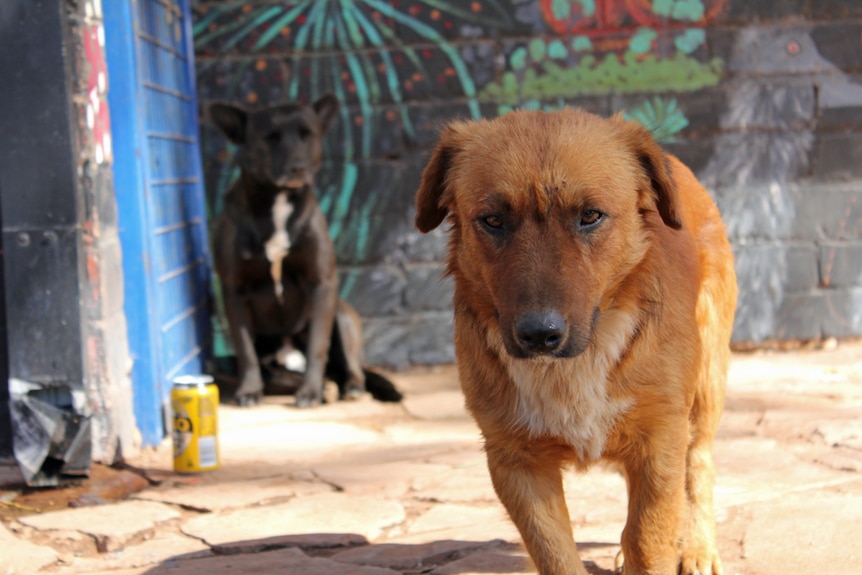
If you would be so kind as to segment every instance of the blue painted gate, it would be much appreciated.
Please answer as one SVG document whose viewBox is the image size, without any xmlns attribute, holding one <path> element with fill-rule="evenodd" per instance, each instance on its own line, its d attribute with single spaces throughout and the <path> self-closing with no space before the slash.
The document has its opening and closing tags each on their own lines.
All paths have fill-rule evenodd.
<svg viewBox="0 0 862 575">
<path fill-rule="evenodd" d="M 209 288 L 210 266 L 205 198 L 201 166 L 189 0 L 114 0 L 103 2 L 110 108 L 114 154 L 114 173 L 123 256 L 123 276 L 130 347 L 134 363 L 132 375 L 136 420 L 146 445 L 158 444 L 166 434 L 171 380 L 178 375 L 202 372 L 210 340 Z"/>
</svg>

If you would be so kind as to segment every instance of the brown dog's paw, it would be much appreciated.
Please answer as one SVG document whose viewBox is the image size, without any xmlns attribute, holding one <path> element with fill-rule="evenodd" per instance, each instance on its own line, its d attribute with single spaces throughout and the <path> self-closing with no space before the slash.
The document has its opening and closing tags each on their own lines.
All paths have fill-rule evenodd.
<svg viewBox="0 0 862 575">
<path fill-rule="evenodd" d="M 717 553 L 702 549 L 699 553 L 694 551 L 684 552 L 682 556 L 679 571 L 679 575 L 723 575 L 723 569 Z M 624 555 L 622 549 L 615 555 L 613 572 L 626 575 Z"/>
<path fill-rule="evenodd" d="M 681 575 L 723 575 L 724 571 L 721 562 L 715 549 L 708 548 L 704 548 L 690 549 L 684 550 L 681 557 L 680 572 Z"/>
</svg>

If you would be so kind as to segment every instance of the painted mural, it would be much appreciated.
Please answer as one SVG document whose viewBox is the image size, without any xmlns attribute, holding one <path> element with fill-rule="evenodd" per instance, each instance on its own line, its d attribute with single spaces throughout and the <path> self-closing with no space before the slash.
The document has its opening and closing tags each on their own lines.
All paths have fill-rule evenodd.
<svg viewBox="0 0 862 575">
<path fill-rule="evenodd" d="M 372 256 L 371 224 L 386 207 L 378 195 L 358 197 L 363 160 L 400 153 L 399 139 L 407 146 L 417 141 L 417 124 L 424 119 L 410 108 L 434 100 L 459 101 L 455 115 L 475 118 L 502 114 L 516 107 L 553 109 L 589 95 L 690 91 L 718 83 L 722 68 L 721 58 L 705 58 L 705 25 L 720 12 L 725 0 L 593 0 L 528 2 L 510 1 L 461 2 L 434 0 L 412 2 L 304 0 L 278 3 L 198 3 L 195 33 L 201 77 L 217 74 L 219 92 L 208 94 L 252 106 L 294 100 L 308 101 L 330 91 L 345 103 L 337 136 L 330 138 L 329 157 L 337 157 L 339 177 L 326 182 L 320 196 L 342 259 L 362 261 Z M 684 111 L 673 97 L 653 97 L 633 105 L 628 115 L 652 128 L 660 139 L 669 140 L 687 125 Z M 223 149 L 215 151 L 223 167 L 212 194 L 214 210 L 218 211 L 220 194 L 235 175 L 229 146 L 219 141 Z M 507 37 L 501 58 L 488 57 L 487 46 L 463 46 L 463 38 Z M 243 55 L 242 61 L 227 67 L 218 56 Z"/>
<path fill-rule="evenodd" d="M 327 162 L 318 179 L 320 198 L 335 240 L 342 272 L 342 295 L 357 306 L 388 347 L 410 346 L 393 364 L 410 363 L 422 355 L 412 348 L 430 344 L 410 335 L 419 321 L 443 338 L 450 324 L 445 280 L 425 289 L 417 287 L 441 261 L 441 238 L 418 238 L 412 227 L 412 194 L 440 127 L 449 119 L 494 117 L 518 108 L 550 110 L 573 104 L 601 114 L 621 113 L 645 126 L 704 179 L 728 219 L 743 289 L 735 339 L 754 342 L 791 337 L 810 338 L 862 331 L 862 281 L 846 279 L 839 269 L 856 247 L 840 242 L 860 240 L 856 187 L 833 188 L 862 178 L 850 157 L 862 147 L 848 132 L 862 129 L 862 8 L 853 3 L 797 3 L 775 0 L 753 3 L 746 0 L 281 0 L 198 0 L 193 6 L 200 100 L 230 100 L 253 108 L 292 100 L 309 101 L 331 91 L 344 103 L 339 121 L 326 141 Z M 217 213 L 222 193 L 236 175 L 232 149 L 216 131 L 204 126 L 203 141 L 210 207 Z M 799 210 L 814 210 L 820 223 L 799 221 Z M 834 223 L 828 205 L 846 214 Z M 828 201 L 813 202 L 810 185 Z"/>
</svg>

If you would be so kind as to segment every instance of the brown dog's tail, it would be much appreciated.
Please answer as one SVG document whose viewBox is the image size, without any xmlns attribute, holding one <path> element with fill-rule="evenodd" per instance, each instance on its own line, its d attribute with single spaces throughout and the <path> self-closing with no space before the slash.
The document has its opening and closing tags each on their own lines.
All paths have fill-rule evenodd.
<svg viewBox="0 0 862 575">
<path fill-rule="evenodd" d="M 398 402 L 402 400 L 403 396 L 399 390 L 395 387 L 394 383 L 381 374 L 363 367 L 363 372 L 366 379 L 365 383 L 366 391 L 370 393 L 374 399 L 383 402 Z"/>
</svg>

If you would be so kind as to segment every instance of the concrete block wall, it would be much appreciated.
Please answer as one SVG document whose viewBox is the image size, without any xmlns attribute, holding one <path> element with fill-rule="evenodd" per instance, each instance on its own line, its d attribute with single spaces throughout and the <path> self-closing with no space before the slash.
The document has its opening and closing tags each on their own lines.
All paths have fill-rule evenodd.
<svg viewBox="0 0 862 575">
<path fill-rule="evenodd" d="M 441 276 L 446 243 L 443 233 L 420 236 L 412 227 L 413 193 L 440 126 L 452 118 L 494 117 L 517 107 L 548 110 L 574 104 L 604 115 L 620 111 L 650 126 L 665 146 L 691 166 L 713 194 L 725 217 L 736 254 L 741 294 L 733 340 L 742 344 L 862 335 L 862 99 L 862 4 L 852 0 L 657 0 L 529 0 L 356 2 L 349 6 L 336 1 L 198 0 L 193 4 L 200 101 L 227 100 L 253 107 L 335 93 L 345 105 L 326 143 L 326 164 L 318 177 L 320 198 L 338 248 L 342 295 L 363 314 L 369 362 L 392 366 L 452 361 L 451 281 Z M 222 193 L 236 172 L 232 149 L 211 126 L 202 126 L 209 201 L 216 212 Z"/>
</svg>

